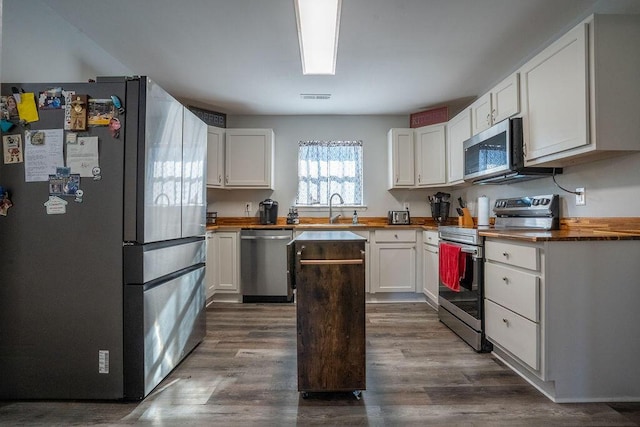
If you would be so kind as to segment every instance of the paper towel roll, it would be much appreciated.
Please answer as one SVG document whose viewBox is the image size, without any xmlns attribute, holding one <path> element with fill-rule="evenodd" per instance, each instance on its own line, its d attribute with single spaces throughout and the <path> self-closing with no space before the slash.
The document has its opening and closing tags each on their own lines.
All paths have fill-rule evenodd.
<svg viewBox="0 0 640 427">
<path fill-rule="evenodd" d="M 478 198 L 478 215 L 477 226 L 489 226 L 489 198 L 483 195 Z"/>
</svg>

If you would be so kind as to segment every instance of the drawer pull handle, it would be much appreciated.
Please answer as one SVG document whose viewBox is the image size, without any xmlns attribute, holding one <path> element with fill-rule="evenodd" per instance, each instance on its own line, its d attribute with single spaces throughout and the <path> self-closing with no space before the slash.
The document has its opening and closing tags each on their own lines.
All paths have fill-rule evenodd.
<svg viewBox="0 0 640 427">
<path fill-rule="evenodd" d="M 509 327 L 509 321 L 507 319 L 503 318 L 502 320 L 504 324 L 508 327 Z"/>
<path fill-rule="evenodd" d="M 356 264 L 363 264 L 364 261 L 361 259 L 323 259 L 321 260 L 301 260 L 300 263 L 302 265 L 335 265 Z"/>
<path fill-rule="evenodd" d="M 510 255 L 506 252 L 503 252 L 502 255 L 506 258 L 510 257 L 508 256 Z"/>
<path fill-rule="evenodd" d="M 509 283 L 509 279 L 507 277 L 503 277 L 502 279 L 504 282 L 508 284 Z"/>
</svg>

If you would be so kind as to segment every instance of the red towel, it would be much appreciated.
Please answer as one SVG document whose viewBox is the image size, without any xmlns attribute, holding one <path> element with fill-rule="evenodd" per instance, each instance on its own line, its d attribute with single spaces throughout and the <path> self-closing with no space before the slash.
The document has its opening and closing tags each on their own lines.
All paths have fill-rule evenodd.
<svg viewBox="0 0 640 427">
<path fill-rule="evenodd" d="M 460 291 L 460 280 L 465 276 L 466 260 L 466 254 L 464 254 L 459 246 L 441 242 L 439 248 L 439 273 L 441 282 L 446 286 L 452 290 L 458 292 Z"/>
</svg>

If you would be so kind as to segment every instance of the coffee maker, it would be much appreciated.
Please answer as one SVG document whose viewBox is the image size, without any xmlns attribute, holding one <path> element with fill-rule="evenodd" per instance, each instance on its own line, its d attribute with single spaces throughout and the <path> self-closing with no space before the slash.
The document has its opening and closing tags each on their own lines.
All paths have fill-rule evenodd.
<svg viewBox="0 0 640 427">
<path fill-rule="evenodd" d="M 277 223 L 278 206 L 278 202 L 274 201 L 271 199 L 267 199 L 260 202 L 259 205 L 260 223 L 263 225 L 272 225 Z"/>
</svg>

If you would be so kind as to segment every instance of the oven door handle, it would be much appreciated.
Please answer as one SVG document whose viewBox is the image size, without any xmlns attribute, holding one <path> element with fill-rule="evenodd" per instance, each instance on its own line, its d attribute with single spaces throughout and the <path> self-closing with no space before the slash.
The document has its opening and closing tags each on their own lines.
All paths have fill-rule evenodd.
<svg viewBox="0 0 640 427">
<path fill-rule="evenodd" d="M 463 245 L 456 243 L 446 242 L 446 243 L 454 245 L 460 247 L 461 252 L 472 255 L 471 256 L 474 261 L 482 258 L 483 256 L 482 249 L 481 247 L 473 246 Z"/>
</svg>

